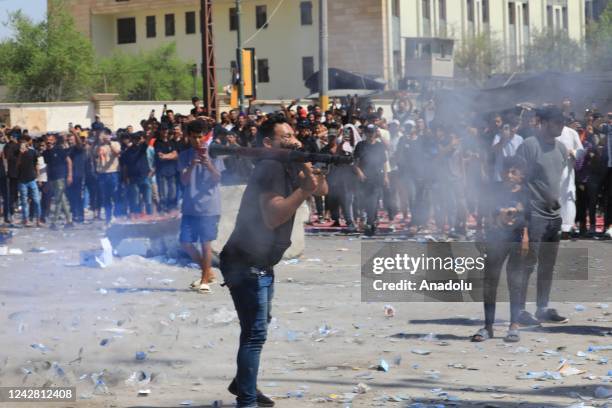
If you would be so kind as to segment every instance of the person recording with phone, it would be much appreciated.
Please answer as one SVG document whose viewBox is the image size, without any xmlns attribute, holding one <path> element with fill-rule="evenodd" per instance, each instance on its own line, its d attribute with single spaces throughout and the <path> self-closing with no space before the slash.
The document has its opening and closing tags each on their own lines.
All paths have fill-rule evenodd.
<svg viewBox="0 0 612 408">
<path fill-rule="evenodd" d="M 198 119 L 189 123 L 187 127 L 187 135 L 190 147 L 179 154 L 178 166 L 180 174 L 180 180 L 184 187 L 182 207 L 182 215 L 179 240 L 182 247 L 201 268 L 201 278 L 196 280 L 191 284 L 191 288 L 202 293 L 211 293 L 209 284 L 217 282 L 211 269 L 212 253 L 211 242 L 217 238 L 218 228 L 221 212 L 221 203 L 220 188 L 221 174 L 225 168 L 221 158 L 211 158 L 208 151 L 210 146 L 213 142 L 211 129 L 207 122 Z M 198 242 L 201 246 L 201 251 L 195 246 Z"/>
</svg>

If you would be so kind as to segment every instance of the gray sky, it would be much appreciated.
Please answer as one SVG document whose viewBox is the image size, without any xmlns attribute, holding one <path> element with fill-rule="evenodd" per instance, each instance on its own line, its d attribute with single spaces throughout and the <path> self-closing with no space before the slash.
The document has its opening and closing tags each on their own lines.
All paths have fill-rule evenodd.
<svg viewBox="0 0 612 408">
<path fill-rule="evenodd" d="M 47 6 L 47 0 L 0 0 L 0 42 L 11 35 L 10 30 L 5 26 L 8 19 L 8 14 L 20 9 L 35 22 L 39 22 L 45 18 Z"/>
</svg>

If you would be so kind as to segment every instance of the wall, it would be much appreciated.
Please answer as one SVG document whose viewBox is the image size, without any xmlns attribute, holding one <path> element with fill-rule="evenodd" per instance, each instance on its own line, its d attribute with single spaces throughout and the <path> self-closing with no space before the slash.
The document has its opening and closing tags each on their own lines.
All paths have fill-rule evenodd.
<svg viewBox="0 0 612 408">
<path fill-rule="evenodd" d="M 48 103 L 30 103 L 22 104 L 0 103 L 0 110 L 8 110 L 10 114 L 10 125 L 29 129 L 33 134 L 47 132 L 64 131 L 68 130 L 68 123 L 78 124 L 88 128 L 96 115 L 94 102 L 82 102 Z M 151 110 L 155 108 L 155 115 L 159 119 L 165 102 L 174 113 L 188 114 L 192 108 L 191 101 L 145 101 L 141 102 L 115 101 L 112 109 L 114 125 L 113 130 L 131 125 L 138 130 L 140 121 L 149 117 Z M 261 100 L 253 106 L 265 112 L 272 112 L 279 109 L 281 104 L 288 105 L 289 100 Z M 390 100 L 375 100 L 371 101 L 378 107 L 383 107 L 385 117 L 390 121 L 392 117 Z M 299 102 L 303 105 L 307 105 L 313 102 L 306 99 Z M 227 104 L 220 107 L 222 111 L 227 110 Z"/>
<path fill-rule="evenodd" d="M 329 48 L 329 66 L 355 72 L 376 75 L 382 77 L 387 77 L 387 70 L 390 59 L 384 46 L 387 35 L 385 31 L 387 26 L 383 26 L 383 15 L 388 15 L 383 9 L 383 0 L 333 0 L 328 2 Z"/>
<path fill-rule="evenodd" d="M 20 127 L 29 129 L 31 133 L 36 133 L 50 131 L 64 131 L 68 130 L 68 123 L 79 124 L 83 126 L 89 126 L 94 116 L 94 107 L 92 102 L 67 102 L 65 103 L 35 103 L 13 104 L 0 104 L 0 109 L 8 109 L 10 113 L 10 125 L 14 126 L 19 124 Z"/>
<path fill-rule="evenodd" d="M 159 119 L 162 112 L 164 102 L 116 102 L 113 108 L 114 122 L 115 129 L 124 128 L 131 124 L 136 129 L 140 129 L 140 121 L 149 117 L 151 110 L 155 109 L 155 116 Z M 182 102 L 179 101 L 175 102 L 167 102 L 168 108 L 172 110 L 176 113 L 188 114 L 193 107 L 190 101 L 186 101 Z"/>
</svg>

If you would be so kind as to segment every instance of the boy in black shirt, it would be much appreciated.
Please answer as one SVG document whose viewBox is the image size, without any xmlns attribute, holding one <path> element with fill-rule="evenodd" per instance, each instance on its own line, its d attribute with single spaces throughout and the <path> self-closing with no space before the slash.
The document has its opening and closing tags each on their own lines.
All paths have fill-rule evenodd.
<svg viewBox="0 0 612 408">
<path fill-rule="evenodd" d="M 522 238 L 525 228 L 525 212 L 526 194 L 522 185 L 526 167 L 524 160 L 514 156 L 505 159 L 503 177 L 504 182 L 499 185 L 493 193 L 491 213 L 486 232 L 486 260 L 484 274 L 484 296 L 485 326 L 472 336 L 471 341 L 480 342 L 493 337 L 493 326 L 495 319 L 496 295 L 503 264 L 508 259 L 506 270 L 507 281 L 510 293 L 510 327 L 504 341 L 509 342 L 519 342 L 518 321 L 522 306 L 521 302 L 522 278 L 521 246 Z"/>
<path fill-rule="evenodd" d="M 147 144 L 145 140 L 143 132 L 139 132 L 132 135 L 132 145 L 121 155 L 120 162 L 122 165 L 127 186 L 129 200 L 130 217 L 133 218 L 142 211 L 142 207 L 140 197 L 142 195 L 147 215 L 152 215 L 152 187 L 150 181 L 151 170 L 149 164 L 147 156 Z"/>
<path fill-rule="evenodd" d="M 155 153 L 155 163 L 156 179 L 159 189 L 161 213 L 166 213 L 174 210 L 176 201 L 178 165 L 178 150 L 175 142 L 170 140 L 168 127 L 163 122 L 160 129 L 160 134 L 154 145 Z"/>
</svg>

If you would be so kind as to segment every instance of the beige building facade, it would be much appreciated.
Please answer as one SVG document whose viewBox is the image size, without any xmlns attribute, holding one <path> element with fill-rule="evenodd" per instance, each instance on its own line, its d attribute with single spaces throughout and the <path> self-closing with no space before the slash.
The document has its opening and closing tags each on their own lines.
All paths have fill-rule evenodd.
<svg viewBox="0 0 612 408">
<path fill-rule="evenodd" d="M 410 39 L 437 39 L 434 45 L 442 47 L 458 43 L 469 36 L 485 32 L 503 41 L 503 69 L 510 72 L 520 69 L 525 48 L 535 32 L 548 28 L 567 31 L 569 37 L 583 42 L 585 30 L 585 0 L 329 0 L 329 66 L 386 79 L 389 88 L 395 88 L 402 77 L 411 75 L 406 61 L 410 52 Z M 244 47 L 255 48 L 257 99 L 291 99 L 308 95 L 304 80 L 319 68 L 318 46 L 319 26 L 318 0 L 243 0 L 241 22 Z M 80 30 L 91 38 L 97 54 L 105 57 L 117 50 L 129 53 L 151 50 L 170 42 L 175 42 L 179 56 L 186 61 L 199 64 L 201 60 L 200 13 L 200 0 L 67 0 Z M 231 67 L 235 64 L 237 38 L 234 0 L 213 0 L 213 21 L 218 89 L 231 82 Z M 443 50 L 432 58 L 430 70 L 432 75 L 453 76 L 452 53 L 448 55 Z"/>
<path fill-rule="evenodd" d="M 567 32 L 568 36 L 580 43 L 584 42 L 585 30 L 585 6 L 588 1 L 582 0 L 401 0 L 401 37 L 406 38 L 416 38 L 429 37 L 454 39 L 456 48 L 467 37 L 485 33 L 499 40 L 503 46 L 502 69 L 509 72 L 519 70 L 524 60 L 525 49 L 532 39 L 535 33 L 548 29 Z"/>
</svg>

